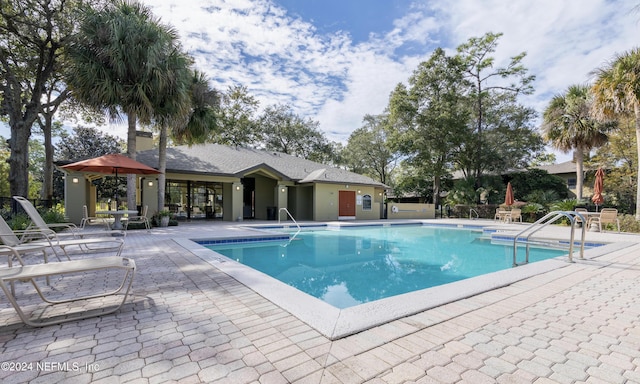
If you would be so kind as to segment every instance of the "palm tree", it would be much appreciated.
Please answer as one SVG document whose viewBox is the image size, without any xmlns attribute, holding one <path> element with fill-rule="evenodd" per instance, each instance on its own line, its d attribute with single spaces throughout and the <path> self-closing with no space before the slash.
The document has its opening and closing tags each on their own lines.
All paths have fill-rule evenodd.
<svg viewBox="0 0 640 384">
<path fill-rule="evenodd" d="M 154 95 L 162 94 L 171 83 L 170 78 L 172 74 L 168 72 L 166 62 L 177 45 L 178 37 L 173 29 L 160 23 L 159 19 L 155 18 L 149 8 L 139 3 L 121 0 L 107 5 L 99 10 L 88 9 L 82 21 L 77 38 L 69 50 L 71 65 L 67 81 L 75 97 L 90 106 L 108 110 L 113 118 L 118 118 L 122 112 L 126 115 L 128 123 L 127 154 L 131 159 L 136 159 L 136 121 L 150 122 L 154 115 Z M 129 207 L 135 206 L 135 175 L 129 175 L 127 192 Z"/>
<path fill-rule="evenodd" d="M 593 148 L 603 145 L 607 140 L 607 132 L 616 125 L 610 121 L 604 122 L 599 122 L 591 117 L 589 111 L 589 87 L 585 85 L 571 85 L 564 94 L 554 96 L 544 112 L 542 129 L 543 133 L 543 138 L 555 148 L 565 152 L 574 151 L 576 166 L 576 193 L 578 201 L 582 199 L 584 154 L 589 152 Z"/>
<path fill-rule="evenodd" d="M 166 159 L 168 128 L 172 127 L 171 134 L 178 141 L 192 143 L 204 141 L 215 127 L 216 121 L 215 108 L 217 104 L 217 93 L 211 89 L 207 78 L 202 72 L 190 70 L 187 65 L 188 58 L 182 54 L 176 54 L 173 64 L 176 83 L 171 92 L 163 94 L 157 108 L 158 114 L 157 122 L 160 129 L 158 166 L 161 173 L 158 178 L 158 212 L 164 208 Z"/>
<path fill-rule="evenodd" d="M 599 119 L 612 118 L 619 114 L 627 114 L 635 117 L 636 138 L 638 155 L 640 160 L 640 48 L 635 48 L 629 51 L 617 56 L 608 64 L 595 70 L 596 80 L 592 87 L 592 92 L 594 96 L 594 102 L 592 108 L 593 115 Z M 640 184 L 636 176 L 636 220 L 640 220 Z M 637 175 L 640 175 L 640 162 L 637 163 Z"/>
</svg>

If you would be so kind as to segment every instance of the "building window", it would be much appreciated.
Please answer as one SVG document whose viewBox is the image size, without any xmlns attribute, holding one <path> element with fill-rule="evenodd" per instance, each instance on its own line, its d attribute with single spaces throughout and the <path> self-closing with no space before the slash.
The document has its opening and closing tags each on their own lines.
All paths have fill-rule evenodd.
<svg viewBox="0 0 640 384">
<path fill-rule="evenodd" d="M 362 199 L 362 209 L 366 211 L 370 211 L 372 208 L 372 200 L 370 195 L 364 195 Z"/>
<path fill-rule="evenodd" d="M 576 187 L 576 178 L 569 178 L 567 181 L 567 187 L 570 189 L 575 189 Z"/>
</svg>

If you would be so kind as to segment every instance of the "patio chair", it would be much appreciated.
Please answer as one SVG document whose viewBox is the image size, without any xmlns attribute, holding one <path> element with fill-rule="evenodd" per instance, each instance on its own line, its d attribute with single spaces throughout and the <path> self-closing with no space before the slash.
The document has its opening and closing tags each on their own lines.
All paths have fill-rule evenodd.
<svg viewBox="0 0 640 384">
<path fill-rule="evenodd" d="M 522 222 L 522 220 L 521 209 L 517 208 L 513 208 L 515 209 L 511 209 L 511 210 L 509 213 L 508 221 L 511 222 L 516 222 L 514 221 Z"/>
<path fill-rule="evenodd" d="M 496 208 L 494 219 L 496 221 L 505 221 L 506 216 L 508 215 L 508 211 L 506 211 L 500 208 Z"/>
<path fill-rule="evenodd" d="M 140 215 L 136 216 L 129 216 L 126 221 L 125 226 L 125 230 L 128 230 L 128 225 L 132 223 L 136 223 L 145 224 L 145 226 L 148 232 L 150 231 L 151 227 L 149 220 L 147 217 L 148 207 L 146 204 L 142 209 Z"/>
<path fill-rule="evenodd" d="M 84 229 L 86 225 L 104 225 L 106 230 L 110 230 L 109 224 L 107 220 L 105 218 L 99 217 L 90 217 L 88 214 L 88 207 L 85 205 L 83 205 L 83 217 L 80 224 L 80 229 Z"/>
<path fill-rule="evenodd" d="M 80 229 L 73 223 L 57 223 L 47 224 L 30 201 L 23 197 L 19 196 L 13 196 L 13 199 L 17 201 L 30 218 L 31 222 L 30 226 L 26 229 L 32 229 L 36 228 L 43 233 L 51 233 L 56 234 L 55 237 L 67 237 L 71 236 L 75 238 L 81 238 L 88 235 L 94 236 L 97 235 L 103 236 L 108 234 L 110 236 L 114 234 L 120 234 L 124 236 L 124 232 L 115 232 L 110 230 L 100 231 L 84 231 Z M 56 229 L 60 231 L 68 230 L 70 232 L 55 232 Z"/>
<path fill-rule="evenodd" d="M 22 321 L 29 326 L 38 327 L 56 324 L 113 313 L 121 308 L 128 296 L 131 288 L 136 267 L 134 260 L 115 256 L 108 256 L 99 258 L 20 266 L 5 268 L 0 268 L 0 286 Z M 118 288 L 110 291 L 58 300 L 47 298 L 36 282 L 36 278 L 95 272 L 102 270 L 124 270 L 124 276 Z M 74 302 L 117 295 L 124 290 L 122 301 L 110 307 L 104 307 L 101 301 L 97 301 L 101 308 L 89 308 L 86 302 L 79 306 L 82 310 L 71 313 L 67 311 L 69 306 L 65 305 L 59 315 L 44 318 L 41 310 L 37 309 L 33 313 L 39 313 L 35 317 L 31 318 L 23 311 L 13 291 L 9 289 L 8 285 L 12 285 L 15 281 L 25 281 L 31 283 L 43 301 L 50 304 L 47 309 L 52 308 L 57 304 Z M 65 292 L 65 296 L 73 295 L 73 291 Z M 94 292 L 100 285 L 91 285 Z M 88 283 L 93 283 L 95 279 L 90 279 Z M 111 278 L 112 274 L 106 277 Z"/>
<path fill-rule="evenodd" d="M 603 224 L 617 224 L 617 232 L 620 232 L 620 223 L 617 215 L 619 210 L 612 208 L 603 208 L 601 211 L 599 216 L 594 216 L 589 219 L 589 225 L 597 223 L 600 232 L 603 232 Z"/>
<path fill-rule="evenodd" d="M 61 261 L 57 248 L 61 249 L 67 260 L 71 260 L 67 252 L 66 248 L 70 246 L 78 246 L 84 251 L 96 251 L 117 250 L 117 256 L 121 254 L 125 242 L 120 238 L 81 238 L 59 239 L 53 231 L 49 230 L 44 231 L 36 229 L 21 231 L 12 231 L 4 219 L 0 215 L 0 239 L 4 245 L 14 249 L 20 254 L 39 247 L 51 248 L 56 257 Z M 22 265 L 22 259 L 18 259 Z M 47 261 L 45 251 L 45 262 Z"/>
</svg>

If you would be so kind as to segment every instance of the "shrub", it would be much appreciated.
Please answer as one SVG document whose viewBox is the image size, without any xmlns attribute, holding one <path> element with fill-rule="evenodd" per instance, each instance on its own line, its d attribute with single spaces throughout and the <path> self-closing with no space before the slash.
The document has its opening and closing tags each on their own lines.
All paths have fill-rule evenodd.
<svg viewBox="0 0 640 384">
<path fill-rule="evenodd" d="M 538 203 L 528 203 L 522 207 L 522 214 L 526 222 L 535 222 L 541 214 L 545 213 L 545 209 L 543 205 Z"/>
<path fill-rule="evenodd" d="M 20 213 L 15 215 L 11 218 L 7 220 L 7 224 L 11 227 L 12 230 L 23 230 L 27 229 L 27 228 L 31 222 L 30 218 L 24 213 Z"/>
<path fill-rule="evenodd" d="M 640 221 L 636 220 L 634 215 L 623 214 L 618 216 L 620 221 L 620 228 L 622 232 L 636 233 L 640 233 Z M 613 226 L 610 223 L 609 225 Z"/>
<path fill-rule="evenodd" d="M 57 206 L 40 212 L 42 219 L 47 223 L 63 223 L 67 221 L 64 214 L 64 210 Z"/>
</svg>

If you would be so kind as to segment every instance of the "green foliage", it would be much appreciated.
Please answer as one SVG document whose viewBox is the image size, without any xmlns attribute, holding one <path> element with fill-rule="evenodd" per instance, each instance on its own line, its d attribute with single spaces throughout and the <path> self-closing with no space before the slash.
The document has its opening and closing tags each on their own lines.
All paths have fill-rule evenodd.
<svg viewBox="0 0 640 384">
<path fill-rule="evenodd" d="M 85 127 L 78 125 L 72 129 L 72 134 L 65 131 L 60 134 L 60 139 L 56 146 L 56 157 L 60 160 L 78 161 L 114 153 L 121 153 L 125 144 L 122 140 L 114 136 L 92 127 Z"/>
<path fill-rule="evenodd" d="M 622 232 L 635 233 L 640 233 L 640 221 L 636 220 L 635 216 L 627 214 L 619 215 L 620 225 L 620 229 Z M 608 224 L 611 225 L 613 224 Z"/>
<path fill-rule="evenodd" d="M 390 147 L 390 145 L 385 128 L 388 128 L 389 121 L 387 115 L 377 115 L 379 116 L 366 115 L 363 120 L 363 126 L 357 129 L 350 135 L 347 146 L 342 151 L 343 162 L 347 165 L 347 168 L 353 172 L 366 175 L 385 184 L 389 185 L 392 179 L 391 174 L 395 168 L 398 156 Z"/>
<path fill-rule="evenodd" d="M 215 131 L 220 123 L 218 120 L 218 116 L 220 104 L 220 96 L 218 92 L 210 87 L 209 80 L 205 74 L 197 70 L 194 70 L 192 76 L 190 87 L 190 96 L 192 109 L 186 125 L 174 124 L 172 127 L 171 134 L 176 142 L 192 144 L 206 141 L 209 136 Z"/>
<path fill-rule="evenodd" d="M 158 214 L 163 211 L 159 211 L 158 213 L 154 214 L 151 218 L 151 222 L 152 226 L 156 227 L 160 227 L 161 216 Z M 168 226 L 178 226 L 178 221 L 175 215 L 171 214 L 168 216 L 170 217 Z"/>
<path fill-rule="evenodd" d="M 589 94 L 587 85 L 573 85 L 568 88 L 564 94 L 555 96 L 544 111 L 542 128 L 544 139 L 554 147 L 565 152 L 574 150 L 576 166 L 576 182 L 577 198 L 582 199 L 584 167 L 584 154 L 589 153 L 592 149 L 603 145 L 608 139 L 607 134 L 618 126 L 616 121 L 607 121 L 601 122 L 593 118 L 590 112 Z"/>
<path fill-rule="evenodd" d="M 46 223 L 63 223 L 67 221 L 65 217 L 64 211 L 64 207 L 59 203 L 53 207 L 45 210 L 40 210 L 40 214 L 43 219 Z"/>
<path fill-rule="evenodd" d="M 470 132 L 468 128 L 469 116 L 466 99 L 466 84 L 463 78 L 464 68 L 458 60 L 447 56 L 443 50 L 438 47 L 427 61 L 420 64 L 409 79 L 409 89 L 400 83 L 391 95 L 389 103 L 389 122 L 386 127 L 389 137 L 390 149 L 405 156 L 404 163 L 422 174 L 430 175 L 433 202 L 438 204 L 442 181 L 452 170 L 456 154 Z"/>
<path fill-rule="evenodd" d="M 633 213 L 635 208 L 636 198 L 637 168 L 636 169 L 637 157 L 637 144 L 635 138 L 635 123 L 633 119 L 627 117 L 621 119 L 618 130 L 610 134 L 608 143 L 598 149 L 590 161 L 593 167 L 601 166 L 605 169 L 604 188 L 605 205 L 615 207 L 622 213 Z"/>
<path fill-rule="evenodd" d="M 500 173 L 509 168 L 522 166 L 530 161 L 533 156 L 544 147 L 533 123 L 536 112 L 517 103 L 517 95 L 532 93 L 534 76 L 529 75 L 522 62 L 527 53 L 514 55 L 506 67 L 496 67 L 493 55 L 502 34 L 488 33 L 481 37 L 474 37 L 458 47 L 456 58 L 464 67 L 463 73 L 468 83 L 468 107 L 471 112 L 469 125 L 473 129 L 467 136 L 457 155 L 456 161 L 458 168 L 463 170 L 468 177 L 474 178 L 476 187 L 480 186 L 482 175 L 486 173 Z"/>
<path fill-rule="evenodd" d="M 322 163 L 328 160 L 332 159 L 332 147 L 319 129 L 319 123 L 310 119 L 306 119 L 294 113 L 292 107 L 288 105 L 273 105 L 267 107 L 259 120 L 260 131 L 265 147 L 268 151 L 276 151 Z"/>
<path fill-rule="evenodd" d="M 446 198 L 446 203 L 452 206 L 456 205 L 460 205 L 473 204 L 478 201 L 480 193 L 475 188 L 475 180 L 473 179 L 468 178 L 464 179 L 455 181 L 452 189 L 449 193 Z"/>
<path fill-rule="evenodd" d="M 542 190 L 538 189 L 533 191 L 524 197 L 524 201 L 528 201 L 527 202 L 541 205 L 545 207 L 549 207 L 553 202 L 560 200 L 559 194 L 553 190 Z"/>
<path fill-rule="evenodd" d="M 0 135 L 0 196 L 10 196 L 9 173 L 10 167 L 7 161 L 10 155 L 10 151 L 6 144 L 6 139 Z"/>
<path fill-rule="evenodd" d="M 541 215 L 546 212 L 545 206 L 541 205 L 543 204 L 529 202 L 521 208 L 524 221 L 531 222 L 535 222 L 539 217 Z"/>
<path fill-rule="evenodd" d="M 569 192 L 563 179 L 554 175 L 550 175 L 547 171 L 535 168 L 531 168 L 524 172 L 518 172 L 510 175 L 515 199 L 523 201 L 529 201 L 528 198 L 532 197 L 534 201 L 542 204 L 547 203 L 552 200 L 563 199 L 569 197 Z"/>
<path fill-rule="evenodd" d="M 247 88 L 243 86 L 230 86 L 221 98 L 217 129 L 213 131 L 209 140 L 211 142 L 225 145 L 242 146 L 252 146 L 261 141 L 262 138 L 258 128 L 257 118 L 256 114 L 259 106 L 259 102 L 256 98 L 249 94 Z"/>
<path fill-rule="evenodd" d="M 626 115 L 636 115 L 635 124 L 639 124 L 637 111 L 640 100 L 640 94 L 638 90 L 640 86 L 640 48 L 636 47 L 615 57 L 604 66 L 594 71 L 597 77 L 591 89 L 593 97 L 592 111 L 601 121 Z M 636 175 L 640 175 L 640 152 L 640 148 L 636 148 Z M 636 219 L 640 221 L 640 199 L 635 199 L 635 211 Z M 640 183 L 637 176 L 635 181 L 636 189 L 636 196 L 640 196 Z M 636 141 L 640 139 L 640 131 L 636 130 Z"/>
<path fill-rule="evenodd" d="M 8 220 L 7 219 L 7 223 L 12 229 L 13 230 L 26 230 L 29 225 L 30 225 L 31 221 L 29 217 L 25 214 L 24 213 L 20 213 L 13 216 Z"/>
<path fill-rule="evenodd" d="M 550 207 L 550 211 L 573 211 L 577 205 L 578 206 L 581 202 L 579 200 L 573 199 L 565 199 L 563 200 L 554 202 Z"/>
<path fill-rule="evenodd" d="M 56 100 L 48 99 L 52 104 L 61 103 L 69 94 L 65 89 L 56 86 L 57 72 L 64 68 L 65 50 L 75 32 L 76 23 L 78 19 L 76 12 L 80 2 L 56 0 L 47 1 L 33 0 L 20 0 L 18 1 L 1 1 L 0 6 L 0 28 L 2 36 L 0 40 L 0 55 L 3 63 L 0 72 L 2 87 L 2 115 L 7 118 L 12 131 L 10 165 L 10 195 L 28 196 L 34 194 L 34 190 L 29 188 L 29 155 L 28 140 L 31 135 L 33 126 L 42 111 L 43 103 L 47 95 L 56 94 Z"/>
</svg>

